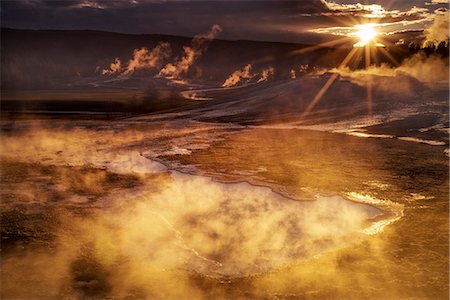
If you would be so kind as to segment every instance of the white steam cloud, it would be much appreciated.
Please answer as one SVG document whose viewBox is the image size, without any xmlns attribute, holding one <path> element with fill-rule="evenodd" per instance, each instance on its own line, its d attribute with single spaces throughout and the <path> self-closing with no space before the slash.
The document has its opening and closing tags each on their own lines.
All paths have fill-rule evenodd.
<svg viewBox="0 0 450 300">
<path fill-rule="evenodd" d="M 184 175 L 176 172 L 166 173 L 163 166 L 145 158 L 136 152 L 123 150 L 125 146 L 157 136 L 178 135 L 181 129 L 175 128 L 169 131 L 150 133 L 81 130 L 59 131 L 34 130 L 32 136 L 7 137 L 2 145 L 2 152 L 19 161 L 40 161 L 49 157 L 52 165 L 96 166 L 93 162 L 109 161 L 106 166 L 109 172 L 140 175 L 141 185 L 132 189 L 116 189 L 111 193 L 104 193 L 95 205 L 99 212 L 85 217 L 77 217 L 72 214 L 59 214 L 61 226 L 55 232 L 57 238 L 53 252 L 30 251 L 16 259 L 2 261 L 2 269 L 11 277 L 2 284 L 7 298 L 35 299 L 40 298 L 60 298 L 61 291 L 74 298 L 87 298 L 92 290 L 106 292 L 96 298 L 104 299 L 110 294 L 118 298 L 163 299 L 201 299 L 222 298 L 209 295 L 191 280 L 191 274 L 200 274 L 214 278 L 238 277 L 261 273 L 334 249 L 348 245 L 365 236 L 364 230 L 379 211 L 373 207 L 345 200 L 340 197 L 317 197 L 316 201 L 292 201 L 266 188 L 243 183 L 224 184 L 201 176 Z M 98 188 L 98 182 L 105 179 L 102 171 L 81 173 L 74 177 L 78 168 L 61 170 L 61 174 L 69 173 L 58 182 L 58 188 L 70 185 L 75 181 L 83 182 L 83 190 Z M 77 204 L 67 197 L 70 207 Z"/>
<path fill-rule="evenodd" d="M 345 76 L 347 76 L 355 79 L 370 75 L 385 76 L 392 77 L 400 75 L 406 75 L 425 83 L 431 83 L 448 82 L 449 78 L 449 73 L 448 60 L 439 57 L 434 55 L 427 57 L 424 53 L 420 52 L 405 60 L 398 68 L 393 68 L 385 64 L 378 66 L 372 66 L 366 69 L 354 71 L 347 68 L 334 69 L 333 71 Z"/>
<path fill-rule="evenodd" d="M 427 46 L 433 44 L 437 46 L 440 42 L 444 41 L 444 42 L 448 43 L 449 39 L 449 15 L 448 11 L 444 11 L 446 12 L 441 12 L 436 14 L 434 22 L 430 27 L 425 30 L 427 34 L 425 39 L 422 46 Z"/>
</svg>

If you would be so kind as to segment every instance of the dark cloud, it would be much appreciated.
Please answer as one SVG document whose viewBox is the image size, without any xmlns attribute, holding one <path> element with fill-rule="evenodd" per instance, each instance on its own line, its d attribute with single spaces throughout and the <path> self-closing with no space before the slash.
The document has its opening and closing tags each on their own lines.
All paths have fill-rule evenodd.
<svg viewBox="0 0 450 300">
<path fill-rule="evenodd" d="M 224 28 L 223 38 L 232 39 L 251 39 L 290 40 L 308 24 L 308 17 L 301 20 L 291 17 L 302 13 L 309 14 L 323 12 L 327 9 L 320 0 L 274 1 L 127 1 L 89 1 L 71 0 L 65 1 L 43 0 L 24 0 L 20 1 L 1 1 L 1 27 L 44 29 L 90 29 L 129 33 L 159 33 L 191 36 L 209 29 L 212 24 L 219 24 Z M 297 32 L 291 32 L 280 29 L 279 25 L 295 23 L 298 27 Z"/>
<path fill-rule="evenodd" d="M 12 1 L 5 0 L 1 2 L 1 27 L 36 29 L 87 29 L 139 34 L 148 33 L 157 33 L 190 36 L 206 31 L 214 24 L 218 24 L 224 29 L 221 38 L 234 39 L 270 40 L 296 42 L 319 42 L 327 38 L 308 30 L 320 27 L 330 27 L 362 21 L 365 14 L 370 13 L 364 6 L 358 6 L 358 1 L 293 0 L 269 0 L 265 1 L 253 0 L 240 1 L 218 0 L 201 1 L 187 0 L 125 0 L 121 1 L 101 0 L 16 0 Z M 421 19 L 423 11 L 410 11 L 415 4 L 419 4 L 418 0 L 406 1 L 379 0 L 381 1 L 368 1 L 372 4 L 378 4 L 393 12 L 382 16 L 386 22 Z M 420 1 L 423 7 L 425 1 Z"/>
</svg>

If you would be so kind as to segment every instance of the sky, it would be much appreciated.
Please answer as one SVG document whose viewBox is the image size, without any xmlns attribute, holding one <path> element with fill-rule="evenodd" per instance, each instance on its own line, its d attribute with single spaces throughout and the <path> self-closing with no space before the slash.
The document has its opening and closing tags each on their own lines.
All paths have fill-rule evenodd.
<svg viewBox="0 0 450 300">
<path fill-rule="evenodd" d="M 1 0 L 1 27 L 31 29 L 84 29 L 136 34 L 153 34 L 151 33 L 191 36 L 207 31 L 215 23 L 222 27 L 220 38 L 293 42 L 321 42 L 325 36 L 351 34 L 353 25 L 363 22 L 379 23 L 378 31 L 387 34 L 417 30 L 422 30 L 432 24 L 435 17 L 448 12 L 448 0 L 351 0 L 345 1 L 333 0 L 298 0 L 294 1 L 276 0 L 249 0 L 245 1 L 233 0 L 211 0 L 207 1 L 189 0 L 125 0 L 119 1 L 104 0 Z"/>
</svg>

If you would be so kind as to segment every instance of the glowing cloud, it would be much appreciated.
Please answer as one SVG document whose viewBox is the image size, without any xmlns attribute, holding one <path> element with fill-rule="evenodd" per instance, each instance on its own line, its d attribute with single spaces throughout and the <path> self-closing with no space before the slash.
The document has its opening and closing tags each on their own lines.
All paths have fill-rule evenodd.
<svg viewBox="0 0 450 300">
<path fill-rule="evenodd" d="M 432 5 L 445 4 L 449 4 L 449 0 L 431 0 L 431 2 L 427 2 L 424 4 L 428 5 Z"/>
</svg>

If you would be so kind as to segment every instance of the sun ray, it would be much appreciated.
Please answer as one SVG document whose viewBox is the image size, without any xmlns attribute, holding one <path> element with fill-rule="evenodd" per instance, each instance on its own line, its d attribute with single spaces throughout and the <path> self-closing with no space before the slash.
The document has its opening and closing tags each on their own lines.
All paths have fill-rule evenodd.
<svg viewBox="0 0 450 300">
<path fill-rule="evenodd" d="M 381 53 L 387 57 L 387 58 L 391 60 L 391 61 L 396 67 L 400 66 L 400 64 L 389 52 L 384 49 L 385 48 L 380 47 L 380 49 L 379 49 Z"/>
<path fill-rule="evenodd" d="M 320 100 L 326 92 L 338 77 L 338 73 L 333 73 L 324 85 L 319 91 L 309 104 L 305 110 L 302 114 L 300 118 L 302 119 L 308 115 Z M 341 68 L 347 65 L 348 63 L 354 55 L 357 50 L 357 48 L 353 48 L 347 55 L 339 66 L 338 68 Z"/>
<path fill-rule="evenodd" d="M 368 114 L 371 115 L 372 113 L 372 107 L 373 97 L 372 92 L 373 94 L 372 87 L 373 89 L 372 83 L 372 79 L 370 75 L 369 75 L 367 79 L 367 102 Z"/>
<path fill-rule="evenodd" d="M 369 75 L 367 79 L 367 100 L 368 110 L 368 114 L 371 114 L 372 110 L 372 79 L 370 75 Z M 371 48 L 375 48 L 376 47 L 372 47 L 368 44 L 369 45 L 365 45 L 365 66 L 367 70 L 370 67 L 371 63 Z"/>
<path fill-rule="evenodd" d="M 375 66 L 376 65 L 378 64 L 378 58 L 377 54 L 378 56 L 377 51 L 378 47 L 370 47 L 371 53 L 371 57 L 373 58 Z"/>
<path fill-rule="evenodd" d="M 377 35 L 377 33 L 374 28 L 374 24 L 364 24 L 358 26 L 359 30 L 358 29 L 357 35 L 360 40 L 359 44 L 362 46 L 365 46 L 374 40 L 374 39 Z"/>
<path fill-rule="evenodd" d="M 315 106 L 320 100 L 325 93 L 334 82 L 339 74 L 335 73 L 331 75 L 331 76 L 328 80 L 316 95 L 309 104 L 303 113 L 302 112 L 301 119 L 302 119 L 308 115 Z"/>
<path fill-rule="evenodd" d="M 336 46 L 336 45 L 345 43 L 345 42 L 350 40 L 350 38 L 349 37 L 346 37 L 338 39 L 335 40 L 323 43 L 317 45 L 304 48 L 303 49 L 295 50 L 289 53 L 289 56 L 298 55 L 306 53 L 311 52 L 318 49 L 327 47 Z"/>
</svg>

